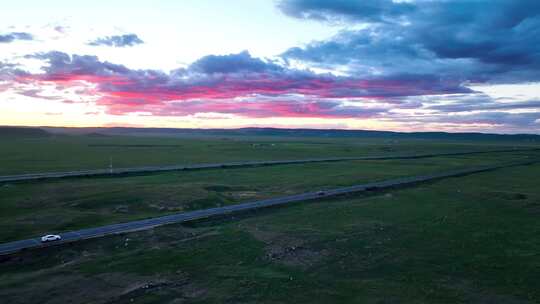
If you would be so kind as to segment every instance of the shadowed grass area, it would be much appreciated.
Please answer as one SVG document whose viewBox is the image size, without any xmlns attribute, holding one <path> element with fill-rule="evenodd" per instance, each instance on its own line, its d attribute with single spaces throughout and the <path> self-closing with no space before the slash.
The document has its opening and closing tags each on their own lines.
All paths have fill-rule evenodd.
<svg viewBox="0 0 540 304">
<path fill-rule="evenodd" d="M 223 219 L 203 221 L 186 226 L 172 225 L 149 231 L 82 242 L 73 245 L 28 252 L 4 259 L 0 265 L 0 296 L 11 303 L 23 303 L 30 300 L 55 303 L 70 300 L 76 302 L 111 302 L 166 303 L 175 299 L 190 303 L 416 303 L 536 303 L 540 300 L 539 283 L 540 249 L 540 195 L 536 179 L 540 165 L 506 169 L 440 181 L 414 187 L 321 201 L 294 204 L 290 206 L 256 211 Z M 110 285 L 106 292 L 97 292 L 105 283 Z M 62 291 L 70 287 L 75 288 L 69 294 Z M 57 285 L 65 280 L 67 285 Z"/>
</svg>

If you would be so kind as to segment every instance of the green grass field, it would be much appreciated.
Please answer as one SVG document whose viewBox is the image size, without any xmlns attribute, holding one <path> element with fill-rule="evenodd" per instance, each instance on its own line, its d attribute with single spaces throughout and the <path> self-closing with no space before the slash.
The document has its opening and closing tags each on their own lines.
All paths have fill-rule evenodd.
<svg viewBox="0 0 540 304">
<path fill-rule="evenodd" d="M 84 241 L 68 245 L 28 251 L 0 258 L 0 299 L 7 303 L 409 303 L 538 303 L 540 275 L 540 192 L 537 179 L 540 169 L 539 164 L 510 168 L 385 191 L 300 203 L 183 225 L 171 225 L 147 231 Z M 33 183 L 11 183 L 0 185 L 0 242 L 63 231 L 265 198 L 415 175 L 540 158 L 540 152 L 513 152 L 406 160 L 358 161 L 163 173 L 117 177 L 60 179 Z M 261 145 L 261 139 L 212 139 L 99 138 L 61 137 L 17 142 L 1 152 L 6 157 L 0 160 L 3 173 L 73 170 L 79 156 L 81 167 L 94 168 L 114 150 L 122 154 L 124 166 L 250 159 L 283 159 L 312 157 L 445 152 L 501 148 L 519 145 L 490 143 L 409 141 L 389 143 L 383 140 L 320 139 L 286 140 L 272 139 L 270 145 Z M 38 165 L 21 165 L 33 158 Z M 59 153 L 68 146 L 71 153 Z"/>
<path fill-rule="evenodd" d="M 177 212 L 215 207 L 266 198 L 340 187 L 407 176 L 411 176 L 506 162 L 525 160 L 529 156 L 540 157 L 540 152 L 532 153 L 521 153 L 483 154 L 480 156 L 460 156 L 405 160 L 367 161 L 354 161 L 272 166 L 267 167 L 176 172 L 135 176 L 92 178 L 78 178 L 54 180 L 39 182 L 12 183 L 0 186 L 0 242 L 38 236 L 46 232 L 52 233 L 157 216 Z"/>
<path fill-rule="evenodd" d="M 118 168 L 127 167 L 220 162 L 225 161 L 298 159 L 318 157 L 329 157 L 425 153 L 436 152 L 451 152 L 522 147 L 529 147 L 530 143 L 475 141 L 464 142 L 448 141 L 409 140 L 307 138 L 249 137 L 211 138 L 194 139 L 188 138 L 120 137 L 116 136 L 99 137 L 58 135 L 53 137 L 35 138 L 20 138 L 0 139 L 0 175 L 91 169 L 107 169 L 112 156 L 113 166 Z"/>
<path fill-rule="evenodd" d="M 187 303 L 346 303 L 537 303 L 540 299 L 538 284 L 540 277 L 540 224 L 538 217 L 540 210 L 540 195 L 536 179 L 540 166 L 534 165 L 445 180 L 412 188 L 383 192 L 370 196 L 359 196 L 297 204 L 288 207 L 257 211 L 232 218 L 202 222 L 188 226 L 173 225 L 149 231 L 83 242 L 67 246 L 24 253 L 4 260 L 0 267 L 0 297 L 10 303 L 25 303 L 35 301 L 50 303 L 63 303 L 68 300 L 101 303 L 168 303 L 173 299 L 182 299 Z"/>
</svg>

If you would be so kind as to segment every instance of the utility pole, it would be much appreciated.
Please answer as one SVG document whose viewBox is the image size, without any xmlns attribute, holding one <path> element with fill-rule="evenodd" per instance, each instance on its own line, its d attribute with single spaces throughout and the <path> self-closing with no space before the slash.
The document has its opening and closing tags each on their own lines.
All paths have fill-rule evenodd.
<svg viewBox="0 0 540 304">
<path fill-rule="evenodd" d="M 113 172 L 113 159 L 111 155 L 110 159 L 109 168 L 109 173 L 112 174 Z"/>
</svg>

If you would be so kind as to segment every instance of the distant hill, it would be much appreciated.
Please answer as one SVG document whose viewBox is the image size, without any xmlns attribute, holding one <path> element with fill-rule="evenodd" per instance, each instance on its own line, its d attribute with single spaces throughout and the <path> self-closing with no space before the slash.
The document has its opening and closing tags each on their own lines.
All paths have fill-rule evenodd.
<svg viewBox="0 0 540 304">
<path fill-rule="evenodd" d="M 177 137 L 198 137 L 259 136 L 300 137 L 339 138 L 377 138 L 400 139 L 434 139 L 457 140 L 498 140 L 529 141 L 540 142 L 540 135 L 528 134 L 514 134 L 510 135 L 502 134 L 474 133 L 421 132 L 402 132 L 359 130 L 319 129 L 291 129 L 269 128 L 250 128 L 228 129 L 186 129 L 164 128 L 125 128 L 121 127 L 103 128 L 57 128 L 45 127 L 43 128 L 52 133 L 59 133 L 68 134 L 97 136 L 94 134 L 107 135 L 142 136 Z"/>
<path fill-rule="evenodd" d="M 0 126 L 0 138 L 38 138 L 47 137 L 51 134 L 41 128 L 25 127 L 18 127 L 4 126 Z"/>
</svg>

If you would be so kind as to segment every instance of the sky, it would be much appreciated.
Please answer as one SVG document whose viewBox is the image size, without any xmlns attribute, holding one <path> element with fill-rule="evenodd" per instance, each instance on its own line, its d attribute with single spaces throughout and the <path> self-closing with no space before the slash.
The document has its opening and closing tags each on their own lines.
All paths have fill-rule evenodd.
<svg viewBox="0 0 540 304">
<path fill-rule="evenodd" d="M 310 128 L 509 133 L 540 133 L 540 0 L 356 0 L 273 0 L 94 1 L 83 4 L 79 1 L 22 1 L 3 2 L 0 14 L 0 125 L 96 127 L 103 126 L 197 128 L 277 127 L 286 128 Z"/>
</svg>

